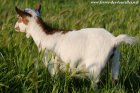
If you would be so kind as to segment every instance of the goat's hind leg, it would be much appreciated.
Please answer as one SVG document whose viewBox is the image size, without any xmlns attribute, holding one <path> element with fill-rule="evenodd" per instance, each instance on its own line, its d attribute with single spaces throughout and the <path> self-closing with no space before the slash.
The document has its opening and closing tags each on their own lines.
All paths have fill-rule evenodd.
<svg viewBox="0 0 140 93">
<path fill-rule="evenodd" d="M 116 50 L 114 52 L 112 59 L 111 58 L 112 64 L 112 75 L 113 83 L 116 84 L 118 83 L 118 78 L 120 65 L 119 58 L 120 60 L 120 53 L 118 49 L 116 47 Z"/>
<path fill-rule="evenodd" d="M 100 81 L 99 81 L 101 70 L 100 66 L 96 65 L 97 66 L 94 66 L 89 69 L 88 68 L 89 72 L 87 75 L 91 81 L 91 85 L 97 87 L 100 85 Z"/>
</svg>

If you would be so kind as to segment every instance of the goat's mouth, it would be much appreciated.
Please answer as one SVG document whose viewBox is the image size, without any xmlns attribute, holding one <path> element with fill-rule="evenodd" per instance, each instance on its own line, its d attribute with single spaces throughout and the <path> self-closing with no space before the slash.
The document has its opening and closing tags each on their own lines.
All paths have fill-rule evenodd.
<svg viewBox="0 0 140 93">
<path fill-rule="evenodd" d="M 20 32 L 20 28 L 18 27 L 15 28 L 16 32 Z"/>
</svg>

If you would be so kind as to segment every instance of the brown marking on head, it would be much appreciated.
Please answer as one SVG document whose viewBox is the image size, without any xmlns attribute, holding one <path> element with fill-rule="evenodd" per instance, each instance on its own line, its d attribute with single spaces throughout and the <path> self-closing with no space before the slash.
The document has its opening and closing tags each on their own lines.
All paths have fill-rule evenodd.
<svg viewBox="0 0 140 93">
<path fill-rule="evenodd" d="M 27 18 L 23 18 L 22 21 L 25 25 L 28 25 L 29 21 Z"/>
<path fill-rule="evenodd" d="M 28 17 L 26 16 L 31 17 L 32 15 L 26 12 L 19 9 L 20 8 L 15 7 L 15 9 L 18 15 L 22 17 Z"/>
<path fill-rule="evenodd" d="M 18 16 L 18 23 L 21 23 L 22 22 L 26 25 L 28 25 L 29 20 L 25 17 Z"/>
<path fill-rule="evenodd" d="M 47 24 L 39 17 L 37 17 L 37 22 L 42 28 L 45 33 L 51 35 L 55 33 L 59 32 L 63 34 L 65 34 L 71 30 L 69 30 L 57 29 L 53 28 Z"/>
<path fill-rule="evenodd" d="M 28 25 L 29 19 L 28 21 L 27 17 L 31 17 L 32 15 L 26 12 L 19 9 L 20 8 L 15 7 L 15 9 L 17 13 L 19 16 L 18 17 L 18 21 L 19 23 L 22 22 L 26 25 Z"/>
</svg>

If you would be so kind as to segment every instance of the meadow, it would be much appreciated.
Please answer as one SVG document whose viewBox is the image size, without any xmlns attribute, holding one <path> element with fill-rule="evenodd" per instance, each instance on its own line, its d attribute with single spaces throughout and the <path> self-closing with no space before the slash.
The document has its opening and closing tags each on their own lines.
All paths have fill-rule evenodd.
<svg viewBox="0 0 140 93">
<path fill-rule="evenodd" d="M 16 15 L 17 15 L 15 11 L 15 5 L 23 9 L 27 7 L 33 8 L 39 1 L 42 5 L 42 9 L 41 16 L 46 22 L 53 27 L 63 29 L 70 29 L 93 28 L 98 28 L 98 27 L 107 29 L 108 31 L 112 33 L 116 36 L 120 34 L 128 34 L 135 37 L 139 39 L 140 37 L 140 1 L 138 5 L 133 5 L 125 4 L 121 5 L 115 4 L 117 5 L 105 4 L 100 5 L 98 4 L 91 4 L 91 0 L 0 0 L 0 93 L 140 93 L 140 43 L 131 46 L 125 44 L 121 45 L 120 49 L 121 53 L 120 62 L 121 65 L 119 78 L 119 82 L 116 86 L 112 84 L 111 80 L 111 74 L 108 67 L 106 66 L 101 75 L 101 80 L 102 84 L 98 88 L 94 88 L 90 85 L 90 81 L 86 79 L 73 78 L 71 74 L 67 72 L 65 73 L 59 73 L 53 77 L 49 74 L 47 69 L 42 62 L 42 57 L 41 53 L 38 53 L 38 50 L 35 44 L 31 38 L 27 39 L 24 33 L 19 33 L 15 31 L 14 26 L 17 20 Z M 53 53 L 50 53 L 50 58 L 53 57 Z M 121 0 L 119 1 L 125 1 Z"/>
</svg>

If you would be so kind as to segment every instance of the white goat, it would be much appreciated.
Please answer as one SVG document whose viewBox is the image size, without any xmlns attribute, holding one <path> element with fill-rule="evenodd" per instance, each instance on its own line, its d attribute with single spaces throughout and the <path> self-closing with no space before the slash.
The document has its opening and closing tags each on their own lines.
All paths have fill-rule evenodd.
<svg viewBox="0 0 140 93">
<path fill-rule="evenodd" d="M 52 28 L 45 24 L 43 20 L 37 15 L 35 11 L 28 9 L 24 11 L 21 10 L 16 7 L 16 11 L 18 15 L 18 20 L 15 26 L 16 31 L 23 32 L 25 32 L 27 35 L 32 37 L 36 45 L 41 49 L 46 49 L 46 54 L 47 56 L 47 51 L 50 50 L 54 51 L 59 58 L 66 64 L 69 64 L 70 68 L 71 69 L 78 68 L 76 69 L 81 70 L 85 69 L 87 73 L 86 74 L 89 78 L 93 79 L 97 83 L 99 80 L 99 75 L 101 71 L 110 58 L 111 60 L 112 58 L 112 76 L 113 80 L 117 80 L 118 79 L 119 69 L 119 56 L 120 54 L 118 50 L 119 45 L 123 42 L 130 44 L 131 44 L 135 41 L 135 37 L 130 37 L 126 35 L 122 34 L 116 37 L 104 29 L 102 28 L 87 28 L 75 31 L 66 31 L 68 32 L 60 31 L 56 30 Z M 56 73 L 50 71 L 51 74 Z M 51 69 L 55 69 L 53 67 L 53 65 Z M 37 10 L 40 11 L 40 10 L 41 9 Z"/>
</svg>

